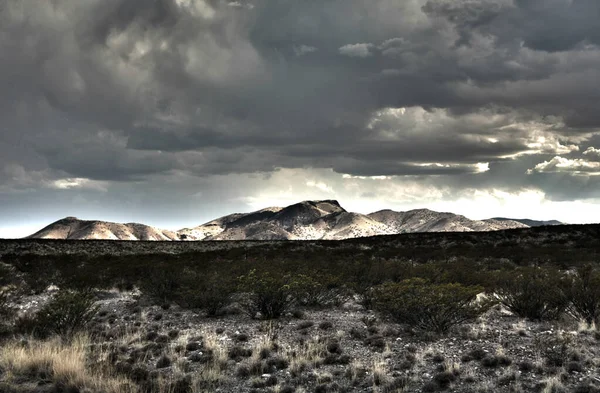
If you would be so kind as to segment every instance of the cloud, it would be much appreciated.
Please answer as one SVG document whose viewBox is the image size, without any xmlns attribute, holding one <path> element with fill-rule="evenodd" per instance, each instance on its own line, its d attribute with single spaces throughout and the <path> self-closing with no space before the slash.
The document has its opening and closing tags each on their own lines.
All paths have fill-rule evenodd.
<svg viewBox="0 0 600 393">
<path fill-rule="evenodd" d="M 242 8 L 253 9 L 254 7 L 254 5 L 250 3 L 243 3 L 239 1 L 230 1 L 229 3 L 228 1 L 228 6 L 238 8 Z"/>
<path fill-rule="evenodd" d="M 560 173 L 583 174 L 587 175 L 600 174 L 600 162 L 588 161 L 581 159 L 570 159 L 558 156 L 557 156 L 549 161 L 545 161 L 537 165 L 532 169 L 528 170 L 528 175 L 535 172 L 540 173 Z"/>
<path fill-rule="evenodd" d="M 299 57 L 310 53 L 315 52 L 318 50 L 316 47 L 311 46 L 302 44 L 303 45 L 295 46 L 293 48 L 295 55 Z"/>
<path fill-rule="evenodd" d="M 95 191 L 84 185 L 100 183 L 104 189 L 135 200 L 157 195 L 150 203 L 167 208 L 178 193 L 196 194 L 186 184 L 203 184 L 209 180 L 271 174 L 302 168 L 314 173 L 324 170 L 340 176 L 347 175 L 371 193 L 367 179 L 390 184 L 401 178 L 428 187 L 434 182 L 444 190 L 439 199 L 463 189 L 539 190 L 548 198 L 571 200 L 594 197 L 597 184 L 581 174 L 592 173 L 600 132 L 600 116 L 597 109 L 600 98 L 600 31 L 596 22 L 597 2 L 585 0 L 540 2 L 499 0 L 329 1 L 323 4 L 262 1 L 156 0 L 107 0 L 38 2 L 34 0 L 7 0 L 0 15 L 0 87 L 0 169 L 0 192 L 78 194 Z M 337 184 L 309 175 L 295 180 L 305 188 L 308 180 L 338 190 Z M 219 189 L 226 195 L 237 195 L 232 185 Z"/>
<path fill-rule="evenodd" d="M 83 178 L 65 178 L 61 179 L 57 179 L 47 184 L 49 187 L 64 190 L 79 188 L 83 188 L 94 189 L 100 191 L 106 191 L 106 187 L 105 189 L 100 182 L 96 182 L 89 179 Z"/>
<path fill-rule="evenodd" d="M 329 186 L 323 182 L 319 182 L 310 181 L 306 182 L 306 184 L 307 186 L 316 188 L 321 191 L 327 193 L 334 193 L 334 190 Z"/>
<path fill-rule="evenodd" d="M 367 43 L 358 43 L 356 44 L 348 44 L 343 46 L 338 49 L 340 55 L 351 57 L 365 58 L 372 55 L 370 48 L 374 45 Z"/>
<path fill-rule="evenodd" d="M 594 148 L 595 147 L 590 147 L 584 151 L 583 154 L 587 156 L 596 157 L 594 158 L 600 159 L 600 149 Z"/>
</svg>

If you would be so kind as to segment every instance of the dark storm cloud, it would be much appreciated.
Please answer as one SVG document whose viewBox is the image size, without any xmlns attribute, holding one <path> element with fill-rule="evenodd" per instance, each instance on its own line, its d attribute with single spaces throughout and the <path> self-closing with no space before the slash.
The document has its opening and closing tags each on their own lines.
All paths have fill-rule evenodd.
<svg viewBox="0 0 600 393">
<path fill-rule="evenodd" d="M 600 4 L 594 0 L 517 0 L 513 1 L 499 0 L 463 1 L 441 0 L 429 0 L 423 7 L 423 11 L 430 15 L 444 17 L 457 28 L 461 38 L 455 43 L 468 45 L 476 32 L 481 31 L 492 34 L 502 41 L 518 40 L 531 49 L 551 52 L 566 51 L 584 43 L 600 44 L 600 33 L 597 23 L 597 19 L 600 15 Z"/>
<path fill-rule="evenodd" d="M 96 181 L 141 181 L 153 176 L 187 174 L 202 176 L 271 171 L 277 168 L 331 168 L 340 173 L 361 176 L 402 175 L 427 177 L 446 175 L 449 187 L 475 186 L 540 187 L 549 192 L 562 185 L 563 174 L 543 173 L 557 179 L 557 184 L 539 181 L 539 173 L 527 175 L 527 171 L 557 155 L 580 160 L 600 127 L 599 104 L 600 25 L 596 23 L 600 7 L 592 0 L 469 0 L 373 0 L 277 1 L 127 0 L 37 2 L 33 0 L 7 0 L 0 7 L 0 130 L 0 166 L 22 169 L 26 175 L 1 178 L 5 184 L 51 183 L 59 179 L 78 178 Z M 518 175 L 493 169 L 519 167 Z M 487 163 L 491 171 L 481 173 Z"/>
</svg>

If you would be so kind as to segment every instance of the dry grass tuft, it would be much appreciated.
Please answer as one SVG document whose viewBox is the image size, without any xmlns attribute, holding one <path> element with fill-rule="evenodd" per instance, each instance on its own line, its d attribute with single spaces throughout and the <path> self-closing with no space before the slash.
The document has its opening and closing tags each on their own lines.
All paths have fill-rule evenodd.
<svg viewBox="0 0 600 393">
<path fill-rule="evenodd" d="M 577 332 L 579 333 L 592 334 L 598 331 L 596 324 L 593 321 L 590 325 L 584 320 L 582 319 L 578 321 Z"/>
<path fill-rule="evenodd" d="M 547 379 L 543 382 L 545 382 L 545 386 L 542 392 L 543 393 L 555 393 L 564 392 L 565 388 L 561 381 L 559 377 L 555 376 Z"/>
<path fill-rule="evenodd" d="M 373 360 L 373 364 L 371 370 L 373 378 L 373 384 L 376 386 L 380 386 L 385 384 L 389 382 L 388 371 L 387 363 L 382 356 Z"/>
<path fill-rule="evenodd" d="M 92 369 L 85 364 L 89 354 L 89 341 L 87 336 L 80 335 L 67 342 L 54 338 L 46 341 L 30 340 L 26 345 L 19 342 L 9 342 L 0 349 L 0 368 L 5 370 L 5 378 L 7 382 L 12 383 L 23 380 L 36 381 L 40 379 L 48 379 L 55 383 L 78 388 L 79 390 L 86 389 L 93 391 L 103 391 L 109 393 L 133 392 L 137 389 L 126 379 L 117 377 L 109 368 L 99 366 Z"/>
</svg>

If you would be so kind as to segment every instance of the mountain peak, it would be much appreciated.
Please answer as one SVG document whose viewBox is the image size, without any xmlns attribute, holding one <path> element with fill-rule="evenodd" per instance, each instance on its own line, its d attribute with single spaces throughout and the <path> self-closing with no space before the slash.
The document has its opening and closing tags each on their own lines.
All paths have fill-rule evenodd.
<svg viewBox="0 0 600 393">
<path fill-rule="evenodd" d="M 306 200 L 299 203 L 304 204 L 308 204 L 315 205 L 324 204 L 328 204 L 335 205 L 341 208 L 341 207 L 340 203 L 336 200 Z"/>
</svg>

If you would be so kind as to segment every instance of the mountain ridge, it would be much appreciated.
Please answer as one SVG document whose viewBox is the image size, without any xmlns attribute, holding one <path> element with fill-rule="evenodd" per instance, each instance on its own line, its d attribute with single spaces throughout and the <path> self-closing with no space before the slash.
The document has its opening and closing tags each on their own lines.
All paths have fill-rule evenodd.
<svg viewBox="0 0 600 393">
<path fill-rule="evenodd" d="M 95 239 L 118 240 L 157 240 L 161 241 L 176 240 L 181 239 L 176 232 L 164 230 L 138 223 L 129 223 L 125 224 L 95 220 L 81 220 L 75 217 L 70 216 L 52 223 L 31 235 L 26 237 L 26 239 Z"/>
<path fill-rule="evenodd" d="M 526 225 L 530 227 L 545 226 L 560 225 L 564 225 L 564 223 L 560 221 L 556 220 L 541 220 L 523 219 L 519 219 L 500 217 L 491 218 L 494 219 L 492 220 L 503 221 L 507 220 L 519 222 Z"/>
<path fill-rule="evenodd" d="M 427 209 L 416 209 L 402 212 L 386 209 L 367 214 L 350 212 L 343 208 L 337 200 L 307 200 L 284 207 L 270 207 L 247 213 L 235 213 L 217 218 L 195 227 L 171 231 L 136 223 L 123 224 L 94 220 L 80 220 L 75 217 L 66 217 L 48 225 L 26 238 L 33 239 L 76 239 L 147 240 L 169 241 L 178 240 L 338 240 L 351 238 L 419 232 L 468 232 L 491 231 L 545 225 L 558 221 L 513 220 L 506 218 L 494 218 L 483 220 L 472 220 L 462 215 L 446 212 L 438 212 Z"/>
</svg>

